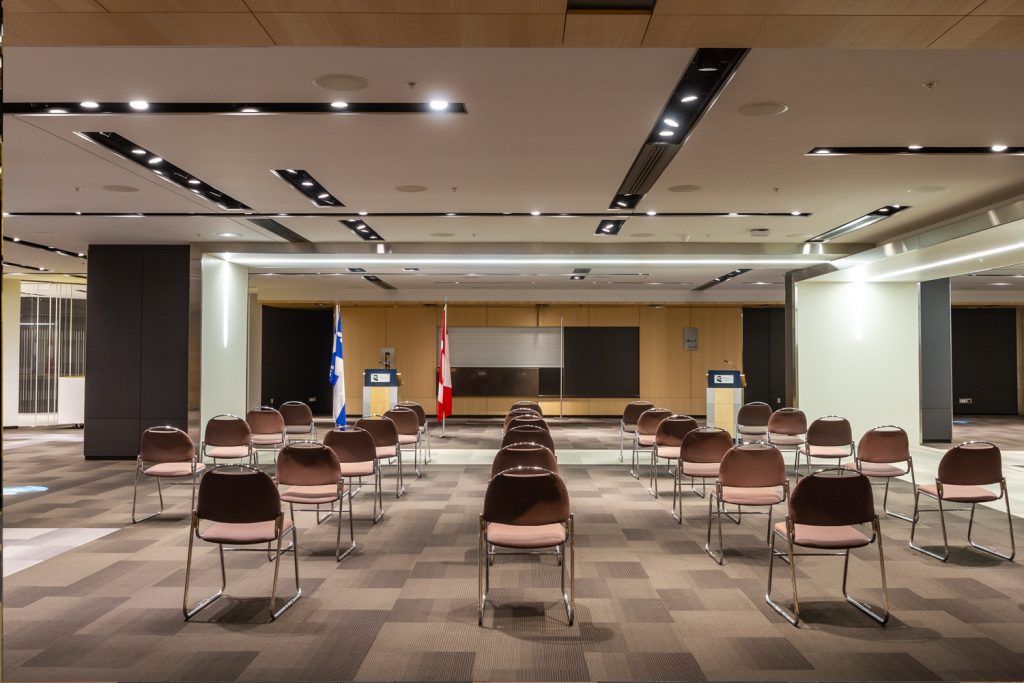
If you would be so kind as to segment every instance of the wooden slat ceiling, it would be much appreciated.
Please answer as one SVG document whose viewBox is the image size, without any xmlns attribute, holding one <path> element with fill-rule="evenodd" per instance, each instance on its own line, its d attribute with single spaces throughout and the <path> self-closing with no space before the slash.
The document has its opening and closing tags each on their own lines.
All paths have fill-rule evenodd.
<svg viewBox="0 0 1024 683">
<path fill-rule="evenodd" d="M 352 46 L 395 47 L 648 47 L 967 48 L 1024 48 L 1024 0 L 657 0 L 652 11 L 616 11 L 599 9 L 567 9 L 566 0 L 240 0 L 5 0 L 7 45 L 14 46 Z"/>
</svg>

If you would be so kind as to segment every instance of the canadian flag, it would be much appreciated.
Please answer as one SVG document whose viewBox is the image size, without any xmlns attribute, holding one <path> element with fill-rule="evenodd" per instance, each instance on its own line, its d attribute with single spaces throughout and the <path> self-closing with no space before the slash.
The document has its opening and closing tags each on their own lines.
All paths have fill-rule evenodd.
<svg viewBox="0 0 1024 683">
<path fill-rule="evenodd" d="M 437 419 L 441 420 L 452 415 L 452 387 L 449 344 L 447 328 L 447 304 L 445 304 L 442 319 L 441 344 L 439 363 L 440 371 L 438 381 L 437 404 Z"/>
</svg>

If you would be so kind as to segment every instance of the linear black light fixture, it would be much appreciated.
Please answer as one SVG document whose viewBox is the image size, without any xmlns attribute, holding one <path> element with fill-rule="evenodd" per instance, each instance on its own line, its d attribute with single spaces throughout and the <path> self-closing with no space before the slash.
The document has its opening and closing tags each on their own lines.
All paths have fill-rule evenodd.
<svg viewBox="0 0 1024 683">
<path fill-rule="evenodd" d="M 322 207 L 330 207 L 345 206 L 339 199 L 334 196 L 306 170 L 298 169 L 277 169 L 270 171 L 275 175 L 290 185 L 317 206 Z"/>
<path fill-rule="evenodd" d="M 555 212 L 414 212 L 370 212 L 365 215 L 371 217 L 425 218 L 440 217 L 490 217 L 513 218 L 518 217 L 585 218 L 602 218 L 606 220 L 640 220 L 651 217 L 645 214 L 635 214 L 627 212 L 612 213 L 606 212 L 559 213 Z M 103 217 L 224 217 L 223 213 L 209 212 L 127 212 L 5 212 L 4 217 L 49 217 L 72 216 Z M 655 217 L 805 217 L 811 217 L 812 213 L 803 211 L 781 212 L 673 212 L 656 212 Z M 243 215 L 248 219 L 277 217 L 298 218 L 323 218 L 362 217 L 362 213 L 355 213 L 351 211 L 317 212 L 260 212 L 246 211 Z"/>
<path fill-rule="evenodd" d="M 151 103 L 142 101 L 122 102 L 4 102 L 4 113 L 23 115 L 171 114 L 222 114 L 245 115 L 308 114 L 467 114 L 465 103 L 436 101 L 420 102 L 361 103 L 337 101 L 331 102 L 254 102 L 244 103 L 174 102 Z"/>
<path fill-rule="evenodd" d="M 703 291 L 723 283 L 736 277 L 750 271 L 750 268 L 739 268 L 724 274 L 713 279 L 694 288 L 692 291 Z"/>
<path fill-rule="evenodd" d="M 87 259 L 86 254 L 62 249 L 55 247 L 21 239 L 17 237 L 11 237 L 4 235 L 3 240 L 7 242 L 19 244 L 28 247 L 46 251 L 60 255 L 82 259 Z"/>
<path fill-rule="evenodd" d="M 1019 155 L 1024 154 L 1024 147 L 996 144 L 988 147 L 964 146 L 960 147 L 948 146 L 930 146 L 914 145 L 895 147 L 874 146 L 870 147 L 814 147 L 804 155 L 807 156 L 878 155 L 999 155 Z"/>
<path fill-rule="evenodd" d="M 41 272 L 48 272 L 49 268 L 21 264 L 4 260 L 2 261 L 2 265 L 10 267 L 20 268 L 29 270 L 33 270 Z"/>
<path fill-rule="evenodd" d="M 364 240 L 371 241 L 384 241 L 384 239 L 363 220 L 353 219 L 339 221 L 344 224 L 358 236 Z"/>
<path fill-rule="evenodd" d="M 701 48 L 696 51 L 659 116 L 611 202 L 609 209 L 633 209 L 654 184 L 679 150 L 684 142 L 748 53 L 747 48 Z"/>
<path fill-rule="evenodd" d="M 246 210 L 250 207 L 169 162 L 165 159 L 116 133 L 110 132 L 77 132 L 80 136 L 107 148 L 119 156 L 140 166 L 160 176 L 164 179 L 205 199 L 227 210 Z"/>
<path fill-rule="evenodd" d="M 249 222 L 274 234 L 290 242 L 303 243 L 308 243 L 310 241 L 272 218 L 249 218 Z"/>
<path fill-rule="evenodd" d="M 887 205 L 853 220 L 808 239 L 806 242 L 823 243 L 866 227 L 892 216 L 911 207 L 904 205 Z"/>
<path fill-rule="evenodd" d="M 590 272 L 592 268 L 575 268 L 570 276 L 570 280 L 575 281 L 580 281 L 584 279 Z"/>
<path fill-rule="evenodd" d="M 602 220 L 595 231 L 595 235 L 604 236 L 618 235 L 626 221 L 624 220 Z"/>
<path fill-rule="evenodd" d="M 391 290 L 395 290 L 397 288 L 392 285 L 386 282 L 378 277 L 374 275 L 363 275 L 362 278 L 367 281 L 383 289 Z"/>
</svg>

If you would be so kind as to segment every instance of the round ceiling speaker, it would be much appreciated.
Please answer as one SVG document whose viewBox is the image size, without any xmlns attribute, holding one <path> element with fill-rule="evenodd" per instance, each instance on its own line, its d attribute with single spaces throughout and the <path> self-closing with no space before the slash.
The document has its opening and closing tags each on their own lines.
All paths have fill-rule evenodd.
<svg viewBox="0 0 1024 683">
<path fill-rule="evenodd" d="M 331 91 L 346 92 L 357 91 L 366 89 L 369 84 L 368 80 L 359 76 L 344 74 L 325 74 L 312 79 L 314 84 L 323 89 Z"/>
<path fill-rule="evenodd" d="M 671 192 L 682 193 L 694 192 L 698 191 L 702 188 L 698 185 L 686 184 L 682 184 L 678 185 L 674 185 L 666 189 Z"/>
<path fill-rule="evenodd" d="M 430 233 L 430 236 L 442 238 L 455 236 L 455 233 L 445 232 L 436 232 L 434 233 Z"/>
<path fill-rule="evenodd" d="M 123 192 L 121 193 L 135 192 L 139 191 L 139 188 L 133 186 L 113 184 L 109 184 L 107 185 L 103 185 L 102 189 L 112 192 Z"/>
<path fill-rule="evenodd" d="M 784 113 L 789 109 L 788 105 L 777 102 L 760 102 L 756 103 L 750 103 L 739 107 L 737 111 L 741 114 L 747 116 L 769 116 L 778 115 Z"/>
<path fill-rule="evenodd" d="M 425 186 L 412 184 L 402 185 L 395 186 L 395 190 L 400 192 L 415 193 L 427 191 L 429 189 Z"/>
</svg>

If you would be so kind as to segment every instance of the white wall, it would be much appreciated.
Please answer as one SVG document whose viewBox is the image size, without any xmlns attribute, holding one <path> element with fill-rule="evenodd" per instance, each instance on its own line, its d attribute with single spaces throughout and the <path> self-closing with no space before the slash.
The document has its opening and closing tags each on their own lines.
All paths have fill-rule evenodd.
<svg viewBox="0 0 1024 683">
<path fill-rule="evenodd" d="M 810 420 L 829 414 L 840 415 L 850 420 L 856 440 L 864 431 L 883 424 L 894 424 L 906 430 L 912 443 L 920 443 L 919 335 L 919 299 L 917 283 L 823 283 L 808 281 L 796 285 L 796 327 L 797 403 Z"/>
<path fill-rule="evenodd" d="M 4 426 L 18 426 L 18 391 L 20 368 L 20 279 L 4 277 L 2 292 L 2 360 L 3 366 L 2 379 L 2 422 Z"/>
<path fill-rule="evenodd" d="M 248 328 L 249 332 L 248 347 L 248 379 L 247 406 L 252 407 L 262 405 L 262 307 L 255 292 L 250 290 L 248 295 L 249 307 Z"/>
<path fill-rule="evenodd" d="M 224 413 L 244 416 L 247 409 L 248 325 L 248 273 L 246 267 L 232 264 L 213 256 L 202 256 L 201 396 L 200 401 L 201 430 L 212 416 Z"/>
</svg>

